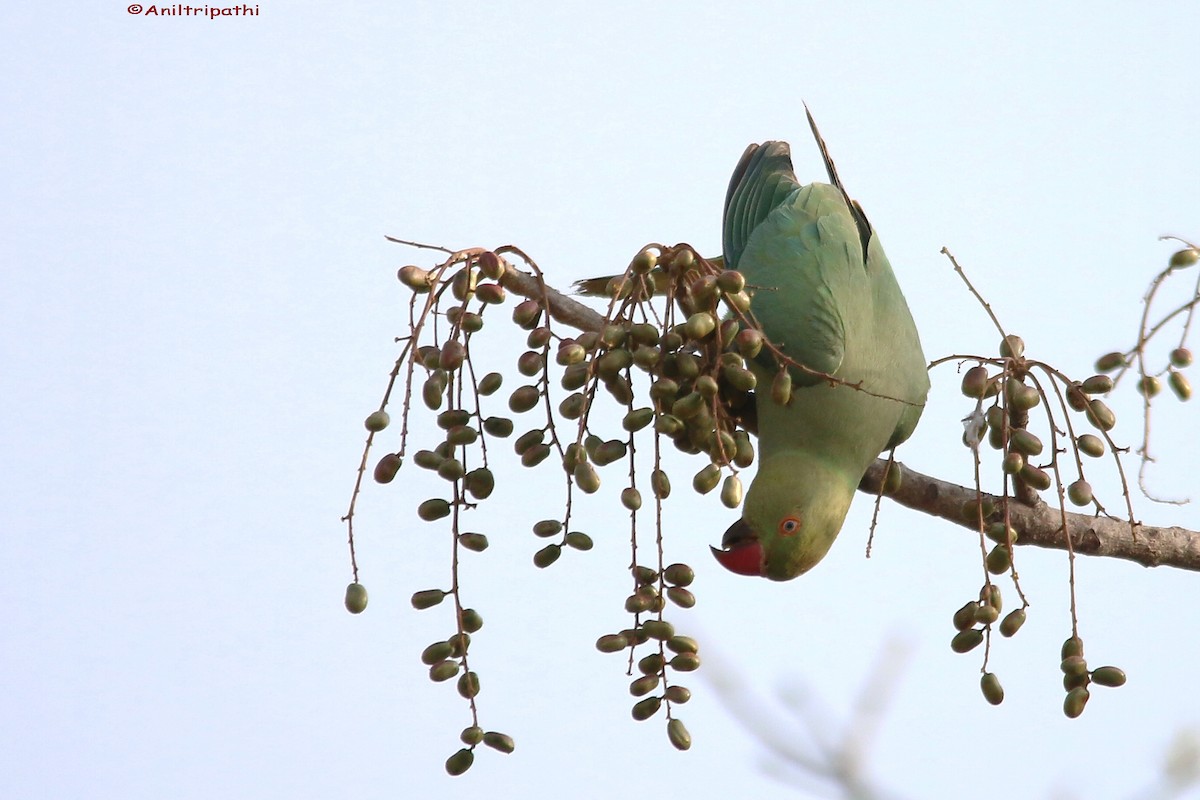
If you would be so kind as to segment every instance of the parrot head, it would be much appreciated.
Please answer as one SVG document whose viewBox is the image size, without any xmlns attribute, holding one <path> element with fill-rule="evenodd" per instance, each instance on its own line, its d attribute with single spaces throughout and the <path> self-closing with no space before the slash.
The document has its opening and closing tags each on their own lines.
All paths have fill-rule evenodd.
<svg viewBox="0 0 1200 800">
<path fill-rule="evenodd" d="M 728 528 L 722 539 L 722 548 L 711 548 L 718 561 L 728 569 L 738 574 L 760 576 L 779 581 L 790 580 L 808 571 L 825 556 L 840 530 L 853 498 L 854 489 L 832 469 L 780 456 L 762 464 L 746 495 L 741 518 Z"/>
</svg>

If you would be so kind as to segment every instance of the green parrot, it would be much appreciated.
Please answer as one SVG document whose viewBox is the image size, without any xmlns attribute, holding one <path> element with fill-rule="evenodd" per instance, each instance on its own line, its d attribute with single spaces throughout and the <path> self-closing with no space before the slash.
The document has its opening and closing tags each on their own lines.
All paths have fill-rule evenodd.
<svg viewBox="0 0 1200 800">
<path fill-rule="evenodd" d="M 736 573 L 787 581 L 809 570 L 825 556 L 841 528 L 862 477 L 879 454 L 907 440 L 919 421 L 930 385 L 915 323 L 880 242 L 859 205 L 846 194 L 810 113 L 809 120 L 832 184 L 800 184 L 794 174 L 788 144 L 774 141 L 749 145 L 733 173 L 725 202 L 723 244 L 725 265 L 742 273 L 752 295 L 750 311 L 765 335 L 789 358 L 812 370 L 841 379 L 841 385 L 791 367 L 794 391 L 789 405 L 776 404 L 762 393 L 756 405 L 760 464 L 743 502 L 742 517 L 725 532 L 721 549 L 712 548 L 719 562 Z M 766 349 L 748 363 L 760 386 L 769 386 L 780 368 Z"/>
</svg>

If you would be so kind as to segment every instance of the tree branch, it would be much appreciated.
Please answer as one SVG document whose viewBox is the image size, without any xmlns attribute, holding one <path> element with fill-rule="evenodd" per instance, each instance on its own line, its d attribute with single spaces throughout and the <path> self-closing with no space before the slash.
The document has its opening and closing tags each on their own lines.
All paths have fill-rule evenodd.
<svg viewBox="0 0 1200 800">
<path fill-rule="evenodd" d="M 583 331 L 602 332 L 606 323 L 604 317 L 591 308 L 577 301 L 540 281 L 537 276 L 515 269 L 509 264 L 499 282 L 508 289 L 529 298 L 541 301 L 544 293 L 547 306 L 552 317 L 562 323 Z"/>
<path fill-rule="evenodd" d="M 1137 523 L 1135 535 L 1128 521 L 1073 512 L 1066 512 L 1067 527 L 1074 553 L 1129 560 L 1148 567 L 1168 566 L 1200 572 L 1200 532 L 1178 527 L 1155 527 Z M 930 477 L 903 466 L 903 481 L 898 491 L 886 496 L 903 506 L 932 515 L 977 533 L 977 519 L 963 519 L 961 510 L 965 502 L 977 500 L 977 490 Z M 551 315 L 558 321 L 582 331 L 601 331 L 605 324 L 604 316 L 547 285 L 534 276 L 506 264 L 507 268 L 500 281 L 507 289 L 532 299 L 544 299 Z M 1062 530 L 1061 511 L 1040 501 L 1032 507 L 1010 499 L 1009 520 L 1020 536 L 1016 544 L 1067 550 L 1067 540 Z M 879 459 L 868 469 L 859 489 L 877 495 L 886 461 Z M 1003 498 L 984 493 L 996 506 L 998 518 L 1003 519 Z"/>
<path fill-rule="evenodd" d="M 1200 572 L 1200 532 L 1178 527 L 1153 527 L 1138 523 L 1134 534 L 1128 521 L 1067 511 L 1065 515 L 1074 553 L 1130 560 L 1148 567 L 1165 565 Z M 976 501 L 976 489 L 958 485 L 916 472 L 903 465 L 903 481 L 898 491 L 887 496 L 903 506 L 929 514 L 977 533 L 977 520 L 962 518 L 963 503 Z M 1067 540 L 1063 533 L 1059 509 L 1039 501 L 1036 506 L 1028 506 L 1009 498 L 1009 520 L 1019 534 L 1016 544 L 1067 550 Z M 869 469 L 859 488 L 871 494 L 878 493 L 886 461 L 879 458 Z M 1003 498 L 985 493 L 983 497 L 992 501 L 997 510 L 992 519 L 1003 519 Z"/>
</svg>

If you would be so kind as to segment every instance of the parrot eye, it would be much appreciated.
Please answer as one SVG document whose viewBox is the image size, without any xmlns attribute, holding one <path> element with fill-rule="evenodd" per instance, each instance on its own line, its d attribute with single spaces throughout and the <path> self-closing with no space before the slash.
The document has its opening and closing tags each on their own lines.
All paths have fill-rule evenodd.
<svg viewBox="0 0 1200 800">
<path fill-rule="evenodd" d="M 789 536 L 796 534 L 800 530 L 801 524 L 800 520 L 795 517 L 785 517 L 779 524 L 778 528 L 780 535 Z"/>
</svg>

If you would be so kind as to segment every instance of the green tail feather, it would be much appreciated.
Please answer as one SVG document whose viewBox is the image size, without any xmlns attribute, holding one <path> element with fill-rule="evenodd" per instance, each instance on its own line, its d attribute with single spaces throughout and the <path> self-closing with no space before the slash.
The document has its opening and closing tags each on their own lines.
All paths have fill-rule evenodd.
<svg viewBox="0 0 1200 800">
<path fill-rule="evenodd" d="M 725 263 L 731 268 L 736 268 L 741 255 L 752 232 L 768 215 L 800 186 L 793 169 L 787 142 L 769 141 L 761 145 L 753 144 L 746 149 L 732 176 L 726 198 L 723 241 Z"/>
</svg>

